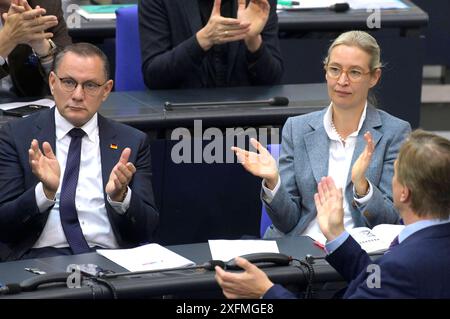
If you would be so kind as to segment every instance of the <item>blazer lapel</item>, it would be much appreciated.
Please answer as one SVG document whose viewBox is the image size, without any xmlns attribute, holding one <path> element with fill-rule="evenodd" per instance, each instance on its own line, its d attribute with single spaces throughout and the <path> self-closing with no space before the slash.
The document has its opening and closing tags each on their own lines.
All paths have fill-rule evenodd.
<svg viewBox="0 0 450 319">
<path fill-rule="evenodd" d="M 375 108 L 370 105 L 368 105 L 366 113 L 366 117 L 357 137 L 355 148 L 353 154 L 350 168 L 348 173 L 346 186 L 347 188 L 351 181 L 351 173 L 353 165 L 360 155 L 364 150 L 366 143 L 364 137 L 365 132 L 370 131 L 372 135 L 373 140 L 375 147 L 375 149 L 382 136 L 382 134 L 376 128 L 382 125 L 380 117 L 378 113 Z M 369 174 L 370 165 L 367 172 Z M 373 162 L 373 155 L 372 160 Z"/>
<path fill-rule="evenodd" d="M 185 12 L 185 18 L 190 27 L 192 34 L 193 35 L 197 33 L 202 27 L 201 15 L 199 7 L 198 2 L 197 0 L 181 0 L 183 1 L 179 1 L 179 3 L 183 8 Z"/>
<path fill-rule="evenodd" d="M 101 164 L 102 168 L 103 188 L 104 190 L 109 179 L 110 174 L 113 168 L 118 161 L 122 152 L 122 148 L 117 138 L 117 135 L 112 126 L 108 122 L 108 121 L 99 114 L 98 115 L 99 136 L 100 144 Z"/>
<path fill-rule="evenodd" d="M 44 141 L 49 142 L 51 146 L 54 153 L 56 154 L 56 141 L 55 118 L 55 110 L 56 106 L 47 111 L 41 112 L 40 111 L 39 116 L 36 120 L 36 131 L 33 135 L 38 140 L 40 147 Z"/>
<path fill-rule="evenodd" d="M 306 134 L 304 138 L 306 149 L 315 180 L 318 183 L 322 177 L 327 176 L 328 171 L 329 155 L 329 139 L 327 134 L 323 126 L 323 117 L 325 112 L 324 111 L 317 114 L 317 116 L 308 124 L 315 130 L 310 133 Z"/>
</svg>

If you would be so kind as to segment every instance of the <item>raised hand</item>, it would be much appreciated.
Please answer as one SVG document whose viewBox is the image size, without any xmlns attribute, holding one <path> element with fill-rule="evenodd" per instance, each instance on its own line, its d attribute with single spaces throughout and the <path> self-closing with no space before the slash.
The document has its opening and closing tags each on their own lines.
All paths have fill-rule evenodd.
<svg viewBox="0 0 450 319">
<path fill-rule="evenodd" d="M 200 46 L 206 51 L 210 49 L 213 45 L 236 41 L 244 39 L 249 30 L 250 24 L 249 22 L 243 22 L 238 19 L 222 17 L 220 12 L 221 4 L 221 0 L 215 0 L 214 3 L 212 12 L 208 22 L 196 35 Z"/>
<path fill-rule="evenodd" d="M 342 189 L 336 187 L 332 178 L 330 177 L 323 177 L 318 185 L 318 192 L 314 196 L 315 203 L 317 211 L 317 221 L 322 232 L 329 242 L 340 235 L 344 230 L 343 218 L 344 218 Z"/>
<path fill-rule="evenodd" d="M 267 0 L 251 0 L 246 7 L 246 0 L 239 0 L 238 5 L 238 9 L 237 18 L 241 21 L 251 23 L 250 28 L 245 37 L 245 42 L 249 50 L 253 52 L 257 50 L 260 46 L 262 42 L 262 39 L 260 35 L 264 28 L 267 22 L 269 16 L 270 10 L 270 5 Z"/>
<path fill-rule="evenodd" d="M 223 269 L 217 266 L 215 267 L 216 273 L 215 278 L 219 285 L 220 285 L 225 296 L 230 299 L 243 298 L 252 298 L 254 299 L 259 298 L 265 294 L 273 285 L 273 284 L 262 270 L 245 259 L 240 257 L 236 257 L 236 264 L 244 270 L 244 272 L 238 273 L 225 272 Z"/>
<path fill-rule="evenodd" d="M 57 25 L 58 23 L 56 16 L 51 15 L 47 16 L 42 16 L 46 13 L 45 9 L 38 7 L 32 10 L 29 6 L 25 7 L 15 5 L 11 5 L 10 12 L 3 14 L 4 24 L 4 32 L 6 32 L 9 40 L 15 45 L 24 44 L 32 45 L 34 41 L 41 41 L 53 37 L 53 33 L 43 32 L 46 30 Z"/>
<path fill-rule="evenodd" d="M 364 138 L 367 144 L 364 150 L 355 162 L 352 168 L 352 182 L 355 187 L 357 195 L 362 195 L 366 194 L 369 187 L 369 185 L 365 175 L 374 151 L 374 147 L 373 140 L 371 133 L 369 131 L 364 134 Z"/>
<path fill-rule="evenodd" d="M 56 193 L 58 189 L 60 181 L 60 167 L 55 155 L 52 150 L 51 145 L 47 142 L 43 142 L 43 154 L 39 147 L 37 139 L 33 139 L 28 152 L 29 154 L 29 162 L 33 173 L 43 185 L 44 193 L 48 199 L 54 199 Z"/>
<path fill-rule="evenodd" d="M 128 186 L 136 170 L 135 166 L 130 162 L 128 162 L 131 152 L 131 148 L 125 148 L 123 151 L 119 160 L 112 170 L 107 184 L 105 190 L 111 199 L 112 200 L 118 202 L 122 202 L 125 198 Z"/>
<path fill-rule="evenodd" d="M 265 179 L 266 186 L 270 189 L 274 189 L 278 181 L 278 170 L 277 166 L 276 161 L 268 151 L 268 150 L 261 145 L 255 138 L 250 138 L 250 144 L 257 149 L 258 153 L 252 152 L 247 151 L 237 147 L 231 147 L 231 150 L 234 151 L 238 159 L 247 171 L 254 175 Z"/>
</svg>

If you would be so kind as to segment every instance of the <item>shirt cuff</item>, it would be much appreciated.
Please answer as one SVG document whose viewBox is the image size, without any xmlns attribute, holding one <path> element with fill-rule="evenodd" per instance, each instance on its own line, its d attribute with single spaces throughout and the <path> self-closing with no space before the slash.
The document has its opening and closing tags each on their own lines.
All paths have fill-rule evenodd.
<svg viewBox="0 0 450 319">
<path fill-rule="evenodd" d="M 353 195 L 355 202 L 359 205 L 363 205 L 365 204 L 372 198 L 373 194 L 373 187 L 370 181 L 368 179 L 369 189 L 367 195 L 358 198 L 356 194 L 356 190 L 354 186 L 353 187 Z"/>
<path fill-rule="evenodd" d="M 277 183 L 274 189 L 272 190 L 271 190 L 265 186 L 265 180 L 263 179 L 262 183 L 263 195 L 263 199 L 266 203 L 270 204 L 280 187 L 281 183 L 281 177 L 279 176 Z"/>
<path fill-rule="evenodd" d="M 55 199 L 51 200 L 47 198 L 44 192 L 42 182 L 40 182 L 36 185 L 35 189 L 35 193 L 36 203 L 40 213 L 42 213 L 46 211 L 56 203 Z"/>
<path fill-rule="evenodd" d="M 107 200 L 108 202 L 115 211 L 119 214 L 125 214 L 125 213 L 128 209 L 130 205 L 131 197 L 132 190 L 128 187 L 127 188 L 127 193 L 123 202 L 117 202 L 112 200 L 108 194 L 107 196 Z"/>
<path fill-rule="evenodd" d="M 331 241 L 327 242 L 325 246 L 325 250 L 328 255 L 335 251 L 337 249 L 346 241 L 349 236 L 349 232 L 345 231 L 342 233 L 337 237 Z"/>
</svg>

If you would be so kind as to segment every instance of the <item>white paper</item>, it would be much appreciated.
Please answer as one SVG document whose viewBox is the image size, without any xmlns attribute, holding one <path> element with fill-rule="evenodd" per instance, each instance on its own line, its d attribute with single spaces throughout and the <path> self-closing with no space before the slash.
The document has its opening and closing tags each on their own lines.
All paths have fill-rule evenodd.
<svg viewBox="0 0 450 319">
<path fill-rule="evenodd" d="M 387 250 L 394 239 L 401 231 L 405 227 L 404 225 L 386 224 L 381 224 L 376 226 L 372 229 L 365 227 L 359 227 L 351 229 L 346 229 L 349 233 L 361 246 L 367 253 L 379 252 Z M 325 236 L 321 233 L 313 234 L 308 236 L 322 245 L 325 245 L 327 241 Z"/>
<path fill-rule="evenodd" d="M 116 14 L 114 13 L 90 13 L 81 8 L 77 10 L 77 13 L 88 20 L 115 20 L 116 18 Z"/>
<path fill-rule="evenodd" d="M 351 9 L 404 9 L 408 7 L 407 5 L 400 0 L 341 0 L 297 0 L 301 5 L 285 6 L 281 5 L 277 5 L 277 9 L 285 9 L 289 10 L 290 8 L 295 9 L 321 9 L 328 8 L 333 5 L 337 3 L 348 3 Z"/>
<path fill-rule="evenodd" d="M 405 227 L 404 225 L 400 225 L 380 224 L 371 229 L 364 227 L 360 227 L 349 230 L 350 235 L 356 240 L 367 253 L 378 252 L 384 251 L 388 249 L 392 241 L 401 231 Z"/>
<path fill-rule="evenodd" d="M 212 257 L 213 260 L 217 260 L 228 261 L 238 256 L 254 253 L 264 253 L 268 252 L 279 253 L 279 250 L 276 241 L 258 240 L 209 240 L 209 245 Z"/>
<path fill-rule="evenodd" d="M 0 104 L 0 109 L 3 110 L 7 110 L 32 104 L 45 106 L 52 107 L 56 104 L 55 103 L 53 100 L 49 99 L 40 99 L 40 100 L 25 102 L 20 102 L 8 103 Z"/>
<path fill-rule="evenodd" d="M 138 271 L 162 269 L 167 269 L 169 268 L 195 266 L 195 263 L 188 259 L 163 247 L 158 244 L 153 243 L 130 249 L 116 249 L 112 250 L 106 249 L 100 249 L 96 252 L 130 271 Z"/>
</svg>

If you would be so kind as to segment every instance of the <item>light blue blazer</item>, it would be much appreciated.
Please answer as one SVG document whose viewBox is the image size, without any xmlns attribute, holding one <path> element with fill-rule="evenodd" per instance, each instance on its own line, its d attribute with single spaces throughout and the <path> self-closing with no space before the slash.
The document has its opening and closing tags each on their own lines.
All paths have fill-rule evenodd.
<svg viewBox="0 0 450 319">
<path fill-rule="evenodd" d="M 273 223 L 266 231 L 264 238 L 274 238 L 284 236 L 300 236 L 310 223 L 316 216 L 316 209 L 314 201 L 314 195 L 317 191 L 317 185 L 321 178 L 328 175 L 329 145 L 330 140 L 324 128 L 323 121 L 326 109 L 290 118 L 286 122 L 283 129 L 281 150 L 279 161 L 279 171 L 281 179 L 281 186 L 270 204 L 263 201 L 267 211 Z M 401 145 L 411 130 L 409 123 L 368 105 L 366 113 L 366 117 L 358 135 L 351 166 L 363 151 L 366 144 L 363 136 L 366 131 L 371 131 L 375 145 L 375 150 L 369 167 L 365 175 L 373 186 L 373 196 L 365 205 L 357 205 L 353 198 L 353 185 L 351 181 L 351 168 L 350 168 L 344 194 L 349 204 L 355 227 L 367 226 L 371 228 L 380 223 L 399 223 L 399 215 L 392 203 L 392 188 L 391 183 L 393 175 L 394 163 Z"/>
</svg>

